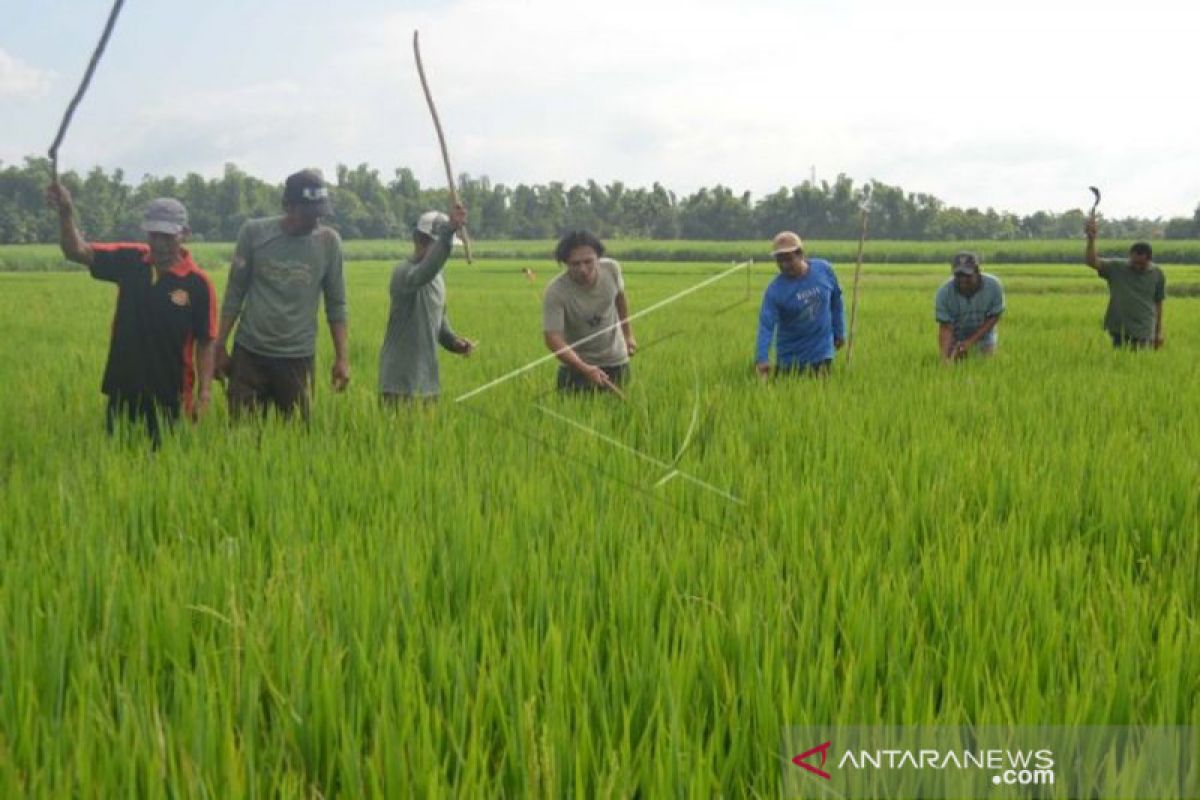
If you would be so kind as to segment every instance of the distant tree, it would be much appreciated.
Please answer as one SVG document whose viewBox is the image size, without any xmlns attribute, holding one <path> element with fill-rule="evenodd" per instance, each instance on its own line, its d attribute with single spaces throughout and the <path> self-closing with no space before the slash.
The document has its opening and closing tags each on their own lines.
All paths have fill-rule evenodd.
<svg viewBox="0 0 1200 800">
<path fill-rule="evenodd" d="M 1165 239 L 1187 239 L 1195 236 L 1195 219 L 1187 217 L 1177 217 L 1169 220 L 1166 224 L 1163 233 Z"/>
<path fill-rule="evenodd" d="M 632 188 L 617 180 L 605 186 L 594 180 L 568 187 L 561 183 L 506 186 L 462 173 L 457 179 L 457 191 L 470 212 L 469 232 L 476 238 L 551 239 L 567 228 L 586 227 L 605 237 L 726 239 L 764 238 L 788 228 L 807 238 L 857 238 L 859 227 L 859 204 L 866 187 L 841 173 L 833 181 L 804 181 L 757 198 L 721 185 L 699 189 L 681 200 L 660 184 Z M 97 240 L 140 240 L 140 217 L 143 206 L 154 197 L 173 196 L 186 203 L 196 240 L 232 240 L 246 219 L 280 213 L 281 186 L 255 178 L 230 162 L 218 178 L 143 175 L 135 185 L 119 170 L 93 169 L 83 176 L 69 170 L 60 178 L 76 197 L 84 234 Z M 1080 238 L 1086 217 L 1079 208 L 1060 213 L 1041 211 L 1022 216 L 1000 211 L 950 207 L 932 195 L 906 192 L 901 188 L 871 180 L 872 207 L 870 229 L 871 238 L 964 240 L 975 239 Z M 362 163 L 353 168 L 340 164 L 333 179 L 335 216 L 332 221 L 345 238 L 405 237 L 423 210 L 447 208 L 450 193 L 445 185 L 423 188 L 409 168 L 398 168 L 386 183 L 372 167 Z M 22 165 L 0 164 L 0 243 L 54 242 L 58 228 L 43 199 L 50 166 L 45 158 L 28 157 Z M 1118 239 L 1200 237 L 1200 205 L 1190 219 L 1100 218 L 1100 236 Z"/>
</svg>

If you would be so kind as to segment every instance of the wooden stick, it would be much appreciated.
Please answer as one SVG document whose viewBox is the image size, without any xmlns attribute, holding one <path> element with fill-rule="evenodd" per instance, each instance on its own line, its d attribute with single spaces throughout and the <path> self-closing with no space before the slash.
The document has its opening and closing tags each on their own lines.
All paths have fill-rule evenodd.
<svg viewBox="0 0 1200 800">
<path fill-rule="evenodd" d="M 434 124 L 440 147 L 452 203 L 456 205 L 459 201 L 453 170 L 451 166 L 444 134 L 424 69 L 419 46 L 419 31 L 414 30 L 413 47 L 417 68 L 424 93 Z M 458 231 L 464 247 L 464 254 L 468 264 L 473 264 L 469 237 L 465 226 Z"/>
<path fill-rule="evenodd" d="M 58 178 L 57 152 L 64 138 L 75 111 L 87 90 L 94 72 L 105 49 L 124 1 L 125 0 L 115 0 L 101 37 L 92 55 L 81 83 L 69 104 L 60 124 L 58 131 L 48 152 L 51 163 L 52 176 L 55 182 Z"/>
<path fill-rule="evenodd" d="M 847 366 L 851 361 L 855 338 L 856 318 L 859 291 L 859 286 L 867 229 L 868 209 L 864 206 L 861 210 L 861 225 L 852 292 L 852 300 L 846 354 Z"/>
</svg>

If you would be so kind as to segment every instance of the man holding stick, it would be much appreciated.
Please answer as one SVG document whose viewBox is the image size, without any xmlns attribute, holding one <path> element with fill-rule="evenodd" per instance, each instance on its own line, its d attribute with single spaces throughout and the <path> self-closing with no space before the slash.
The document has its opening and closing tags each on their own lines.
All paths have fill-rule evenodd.
<svg viewBox="0 0 1200 800">
<path fill-rule="evenodd" d="M 418 220 L 412 234 L 414 251 L 411 257 L 394 268 L 390 283 L 391 308 L 380 358 L 380 393 L 384 402 L 393 405 L 414 400 L 436 400 L 440 392 L 437 346 L 466 357 L 474 351 L 474 343 L 454 333 L 446 313 L 445 288 L 443 269 L 452 250 L 455 233 L 466 225 L 467 213 L 462 203 L 455 203 L 449 216 L 437 211 L 425 212 Z"/>
<path fill-rule="evenodd" d="M 776 374 L 800 374 L 824 376 L 829 373 L 836 350 L 843 346 L 845 339 L 842 294 L 833 266 L 825 260 L 805 257 L 801 238 L 795 232 L 785 231 L 774 236 L 772 247 L 779 273 L 765 291 L 760 312 L 755 361 L 758 374 L 765 379 L 771 374 L 769 352 L 773 339 L 776 347 Z"/>
<path fill-rule="evenodd" d="M 1165 275 L 1152 259 L 1152 248 L 1148 243 L 1140 242 L 1131 245 L 1128 258 L 1099 258 L 1096 251 L 1097 224 L 1094 217 L 1085 226 L 1086 238 L 1085 262 L 1109 285 L 1109 300 L 1103 324 L 1115 348 L 1125 347 L 1136 350 L 1151 348 L 1160 349 L 1163 343 L 1162 308 L 1165 297 Z"/>
<path fill-rule="evenodd" d="M 629 379 L 629 359 L 638 349 L 631 328 L 622 272 L 618 261 L 605 257 L 605 249 L 600 240 L 588 231 L 574 231 L 562 237 L 556 247 L 556 259 L 566 270 L 548 284 L 543 301 L 543 329 L 545 346 L 561 361 L 557 376 L 557 389 L 567 392 L 609 391 L 620 394 L 620 387 Z"/>
<path fill-rule="evenodd" d="M 308 417 L 317 332 L 316 312 L 322 296 L 335 353 L 331 382 L 335 391 L 345 390 L 350 378 L 347 338 L 347 309 L 341 240 L 336 231 L 318 222 L 332 213 L 328 190 L 319 172 L 303 170 L 287 177 L 283 197 L 284 215 L 247 221 L 240 231 L 222 308 L 216 358 L 218 375 L 228 376 L 227 397 L 231 414 L 236 417 L 249 410 L 265 411 L 269 405 L 288 418 L 298 409 L 304 418 Z M 234 352 L 230 357 L 226 343 L 237 323 Z"/>
<path fill-rule="evenodd" d="M 182 203 L 170 198 L 155 199 L 145 209 L 142 226 L 147 235 L 148 244 L 89 244 L 75 226 L 73 201 L 67 189 L 56 181 L 47 189 L 47 199 L 59 214 L 60 246 L 66 259 L 87 266 L 93 278 L 117 284 L 119 289 L 101 391 L 109 398 L 105 422 L 110 435 L 121 421 L 144 424 L 155 448 L 160 446 L 162 425 L 173 426 L 183 410 L 195 419 L 202 415 L 210 402 L 213 369 L 212 342 L 216 332 L 216 296 L 208 276 L 197 266 L 183 244 L 189 231 L 187 213 Z M 198 374 L 198 392 L 192 397 Z"/>
</svg>

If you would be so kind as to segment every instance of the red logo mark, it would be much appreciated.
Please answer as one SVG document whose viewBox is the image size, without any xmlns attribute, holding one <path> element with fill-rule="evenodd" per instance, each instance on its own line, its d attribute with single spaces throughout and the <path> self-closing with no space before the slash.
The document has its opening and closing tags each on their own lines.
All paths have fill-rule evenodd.
<svg viewBox="0 0 1200 800">
<path fill-rule="evenodd" d="M 791 760 L 794 764 L 827 780 L 831 779 L 831 775 L 822 769 L 807 763 L 807 759 L 818 753 L 820 754 L 820 766 L 824 768 L 827 758 L 828 750 L 831 745 L 831 741 L 827 741 L 796 756 Z"/>
</svg>

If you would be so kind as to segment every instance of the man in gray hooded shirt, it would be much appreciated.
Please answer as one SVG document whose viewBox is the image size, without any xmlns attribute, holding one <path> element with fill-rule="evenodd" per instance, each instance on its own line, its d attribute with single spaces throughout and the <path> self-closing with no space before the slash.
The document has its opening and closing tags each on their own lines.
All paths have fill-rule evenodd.
<svg viewBox="0 0 1200 800">
<path fill-rule="evenodd" d="M 452 250 L 454 234 L 466 224 L 466 209 L 457 203 L 448 215 L 434 211 L 427 212 L 420 217 L 413 231 L 414 253 L 393 269 L 390 284 L 391 307 L 385 336 L 380 355 L 380 393 L 385 402 L 393 403 L 418 399 L 434 401 L 440 393 L 437 345 L 462 356 L 468 356 L 474 351 L 474 343 L 454 333 L 446 314 L 445 285 L 442 271 Z"/>
</svg>

